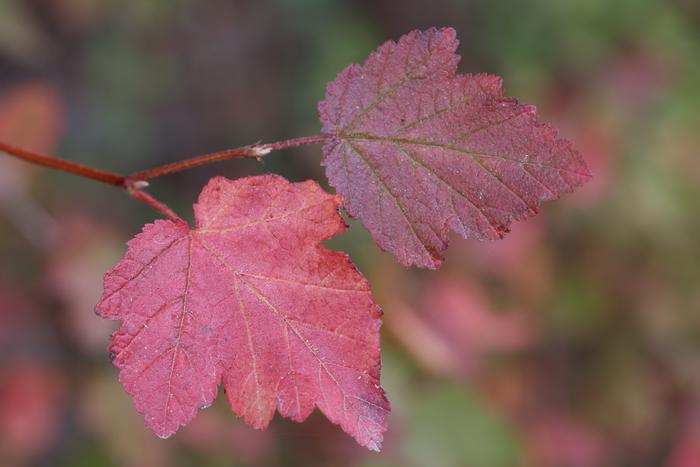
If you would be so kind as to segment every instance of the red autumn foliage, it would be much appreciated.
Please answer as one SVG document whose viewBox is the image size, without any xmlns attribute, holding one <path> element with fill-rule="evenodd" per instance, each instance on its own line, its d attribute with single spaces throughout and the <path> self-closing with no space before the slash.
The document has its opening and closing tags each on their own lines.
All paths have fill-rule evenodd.
<svg viewBox="0 0 700 467">
<path fill-rule="evenodd" d="M 210 406 L 222 383 L 233 411 L 254 428 L 266 428 L 276 412 L 295 421 L 304 421 L 316 407 L 368 449 L 380 450 L 390 406 L 380 385 L 379 334 L 381 311 L 373 299 L 367 282 L 345 254 L 328 251 L 320 243 L 347 228 L 337 210 L 341 206 L 364 223 L 379 246 L 395 255 L 401 264 L 430 268 L 440 267 L 451 230 L 466 238 L 501 239 L 514 222 L 534 215 L 542 202 L 554 199 L 591 179 L 588 169 L 578 152 L 552 128 L 539 122 L 533 107 L 503 96 L 501 78 L 489 75 L 459 75 L 456 32 L 450 28 L 411 32 L 396 42 L 385 42 L 362 66 L 350 65 L 327 87 L 326 99 L 318 105 L 324 136 L 305 137 L 207 155 L 124 176 L 25 150 L 1 141 L 1 150 L 21 159 L 119 187 L 171 219 L 148 224 L 130 243 L 125 257 L 105 278 L 103 295 L 96 308 L 101 317 L 121 321 L 121 328 L 113 334 L 109 353 L 120 372 L 120 380 L 152 431 L 166 438 L 193 419 L 199 410 Z M 250 177 L 235 181 L 214 177 L 203 191 L 195 208 L 195 228 L 191 228 L 163 203 L 144 191 L 148 180 L 218 160 L 240 157 L 259 158 L 274 150 L 323 142 L 323 163 L 331 185 L 337 188 L 339 197 L 325 193 L 313 181 L 294 185 L 277 176 Z M 442 309 L 440 314 L 425 313 L 423 329 L 469 358 L 496 349 L 515 349 L 530 344 L 529 326 L 519 321 L 489 314 L 485 302 L 450 284 L 437 288 L 430 306 Z M 63 302 L 82 302 L 84 295 L 72 293 L 86 266 L 62 259 L 52 282 Z M 0 115 L 0 135 L 10 133 L 15 144 L 24 140 L 22 131 L 4 128 L 7 122 L 25 129 L 10 98 L 11 120 Z M 60 120 L 42 115 L 52 125 L 33 143 L 47 146 L 58 131 Z M 446 366 L 453 371 L 472 373 L 477 362 L 464 362 L 453 352 L 455 362 Z M 23 91 L 38 102 L 51 102 L 51 94 L 41 87 Z M 21 221 L 27 236 L 50 229 Z M 37 244 L 48 245 L 52 240 L 47 233 Z"/>
<path fill-rule="evenodd" d="M 331 137 L 324 147 L 324 163 L 330 183 L 345 197 L 345 207 L 349 214 L 360 219 L 381 248 L 394 254 L 402 264 L 433 268 L 440 267 L 450 231 L 455 231 L 465 238 L 492 239 L 502 238 L 513 221 L 526 218 L 536 213 L 541 202 L 554 199 L 589 180 L 590 174 L 582 158 L 569 142 L 558 138 L 557 131 L 537 121 L 535 108 L 503 96 L 501 78 L 487 75 L 456 75 L 459 56 L 455 53 L 458 43 L 454 29 L 413 31 L 396 42 L 388 41 L 369 57 L 363 66 L 349 65 L 327 88 L 326 99 L 318 104 L 324 133 Z"/>
<path fill-rule="evenodd" d="M 125 258 L 105 277 L 105 292 L 98 305 L 98 313 L 105 318 L 122 320 L 122 327 L 112 337 L 111 351 L 125 389 L 133 396 L 137 409 L 144 414 L 147 425 L 164 438 L 195 417 L 197 410 L 210 406 L 222 381 L 232 410 L 254 428 L 266 428 L 276 411 L 298 422 L 307 418 L 315 406 L 364 446 L 379 450 L 389 408 L 379 383 L 379 329 L 381 312 L 373 300 L 367 283 L 344 254 L 328 251 L 319 244 L 346 228 L 337 211 L 339 199 L 323 192 L 313 181 L 294 185 L 274 175 L 232 181 L 217 177 L 208 184 L 195 207 L 196 228 L 192 229 L 183 222 L 161 221 L 148 225 L 130 244 Z"/>
<path fill-rule="evenodd" d="M 11 457 L 31 457 L 48 446 L 55 438 L 60 418 L 65 390 L 62 377 L 59 373 L 35 362 L 18 360 L 7 367 L 3 367 L 0 372 L 0 452 Z"/>
<path fill-rule="evenodd" d="M 463 280 L 442 278 L 433 282 L 425 291 L 416 312 L 409 307 L 404 307 L 401 312 L 392 317 L 392 327 L 405 346 L 430 368 L 434 369 L 439 368 L 453 374 L 472 375 L 478 371 L 480 364 L 489 354 L 508 353 L 528 348 L 535 340 L 533 327 L 524 314 L 518 313 L 499 313 L 495 311 L 479 286 Z"/>
</svg>

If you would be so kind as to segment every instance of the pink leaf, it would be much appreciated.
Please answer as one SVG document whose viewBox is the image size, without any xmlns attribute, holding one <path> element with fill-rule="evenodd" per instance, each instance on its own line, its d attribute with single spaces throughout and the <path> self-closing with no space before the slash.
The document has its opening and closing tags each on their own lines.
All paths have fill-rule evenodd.
<svg viewBox="0 0 700 467">
<path fill-rule="evenodd" d="M 0 376 L 0 458 L 8 462 L 10 457 L 31 457 L 48 450 L 60 431 L 61 425 L 61 418 L 65 400 L 65 383 L 60 373 L 39 363 L 28 360 L 17 359 L 16 361 L 4 362 Z"/>
<path fill-rule="evenodd" d="M 449 374 L 475 376 L 480 370 L 489 355 L 502 353 L 511 353 L 527 349 L 536 339 L 533 325 L 525 314 L 512 312 L 504 313 L 491 305 L 480 284 L 451 277 L 440 276 L 421 292 L 422 300 L 415 306 L 405 305 L 400 313 L 392 313 L 389 326 L 400 341 L 423 364 L 431 371 L 437 370 Z"/>
<path fill-rule="evenodd" d="M 453 28 L 411 32 L 396 42 L 388 41 L 371 55 L 363 66 L 349 65 L 327 88 L 326 99 L 318 105 L 324 133 L 331 137 L 323 148 L 323 160 L 330 183 L 342 194 L 349 214 L 362 220 L 379 246 L 395 255 L 402 264 L 436 268 L 441 264 L 450 229 L 466 238 L 499 239 L 507 232 L 512 221 L 524 219 L 534 214 L 542 201 L 551 200 L 587 181 L 591 177 L 583 160 L 567 141 L 558 139 L 556 130 L 537 122 L 535 108 L 502 96 L 501 78 L 487 75 L 456 75 L 459 58 L 455 53 L 458 43 Z"/>
<path fill-rule="evenodd" d="M 122 320 L 121 329 L 113 335 L 110 349 L 125 389 L 133 396 L 137 410 L 145 416 L 146 424 L 161 437 L 168 437 L 195 417 L 197 410 L 210 406 L 222 381 L 232 410 L 250 425 L 263 430 L 276 412 L 295 421 L 304 421 L 315 406 L 365 447 L 379 451 L 390 407 L 379 384 L 380 372 L 379 333 L 381 311 L 373 300 L 367 283 L 345 254 L 326 250 L 319 243 L 346 229 L 337 209 L 340 198 L 326 194 L 313 182 L 291 184 L 278 176 L 262 176 L 233 181 L 216 177 L 205 187 L 195 208 L 196 228 L 163 219 L 147 226 L 130 242 L 126 256 L 105 278 L 105 291 L 96 309 L 102 317 Z"/>
</svg>

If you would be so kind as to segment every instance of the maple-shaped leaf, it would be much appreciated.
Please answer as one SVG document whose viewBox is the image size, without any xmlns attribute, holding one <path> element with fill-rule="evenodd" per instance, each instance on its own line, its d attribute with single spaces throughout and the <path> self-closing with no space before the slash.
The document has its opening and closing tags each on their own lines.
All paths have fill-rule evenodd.
<svg viewBox="0 0 700 467">
<path fill-rule="evenodd" d="M 347 228 L 338 212 L 339 197 L 327 194 L 314 182 L 291 184 L 282 178 L 270 175 L 233 181 L 216 177 L 205 187 L 195 207 L 195 229 L 182 222 L 160 220 L 150 224 L 129 243 L 125 258 L 105 277 L 105 291 L 96 309 L 102 317 L 122 320 L 121 328 L 113 335 L 110 350 L 124 386 L 148 424 L 160 437 L 167 437 L 212 403 L 221 381 L 233 411 L 254 428 L 265 429 L 276 411 L 298 422 L 306 419 L 315 406 L 364 446 L 379 451 L 390 407 L 379 384 L 380 374 L 379 332 L 381 311 L 374 302 L 366 280 L 343 253 L 327 251 L 320 243 Z"/>
<path fill-rule="evenodd" d="M 499 239 L 507 232 L 511 222 L 533 215 L 542 201 L 554 199 L 588 180 L 590 175 L 585 163 L 569 142 L 559 139 L 556 130 L 537 122 L 535 108 L 502 96 L 501 78 L 487 75 L 456 75 L 459 58 L 455 53 L 458 43 L 453 28 L 411 32 L 396 42 L 388 41 L 371 55 L 363 66 L 350 65 L 327 87 L 326 98 L 319 105 L 322 130 L 329 138 L 323 149 L 323 162 L 330 182 L 344 198 L 345 207 L 349 214 L 360 219 L 381 248 L 394 254 L 402 264 L 437 268 L 442 261 L 450 229 L 466 238 Z"/>
</svg>

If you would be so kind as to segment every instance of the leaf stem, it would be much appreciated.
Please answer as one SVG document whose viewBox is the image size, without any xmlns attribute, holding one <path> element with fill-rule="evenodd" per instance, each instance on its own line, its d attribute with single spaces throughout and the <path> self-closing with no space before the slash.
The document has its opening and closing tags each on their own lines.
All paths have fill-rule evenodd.
<svg viewBox="0 0 700 467">
<path fill-rule="evenodd" d="M 266 154 L 272 151 L 313 144 L 325 143 L 331 136 L 321 135 L 319 136 L 314 136 L 302 137 L 280 141 L 278 142 L 260 145 L 257 146 L 266 150 L 265 154 Z"/>
<path fill-rule="evenodd" d="M 131 197 L 144 203 L 151 207 L 169 219 L 178 222 L 184 222 L 178 215 L 165 204 L 141 189 L 141 187 L 147 186 L 147 182 L 126 182 L 126 190 Z"/>
<path fill-rule="evenodd" d="M 220 161 L 238 158 L 250 158 L 259 159 L 273 151 L 305 145 L 325 142 L 329 138 L 326 136 L 314 136 L 312 137 L 304 137 L 286 140 L 268 144 L 259 144 L 202 155 L 165 165 L 142 171 L 131 174 L 126 178 L 130 180 L 149 180 Z"/>
<path fill-rule="evenodd" d="M 259 159 L 273 151 L 305 145 L 323 143 L 330 137 L 326 136 L 312 136 L 285 140 L 267 144 L 258 144 L 199 156 L 135 173 L 125 177 L 120 175 L 85 166 L 48 155 L 28 151 L 0 141 L 0 151 L 12 156 L 34 164 L 61 171 L 125 189 L 131 197 L 148 205 L 171 220 L 183 222 L 168 206 L 142 190 L 149 184 L 145 181 L 219 161 L 237 158 L 252 158 Z"/>
</svg>

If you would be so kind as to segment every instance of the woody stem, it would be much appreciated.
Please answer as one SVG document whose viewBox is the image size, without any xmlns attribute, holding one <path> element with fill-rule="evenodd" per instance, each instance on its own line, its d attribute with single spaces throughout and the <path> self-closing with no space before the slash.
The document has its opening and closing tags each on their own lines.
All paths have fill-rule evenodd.
<svg viewBox="0 0 700 467">
<path fill-rule="evenodd" d="M 149 180 L 163 176 L 168 175 L 215 162 L 237 158 L 250 158 L 259 159 L 273 151 L 283 149 L 305 145 L 325 142 L 328 137 L 324 136 L 315 136 L 290 139 L 268 144 L 262 144 L 243 147 L 199 156 L 131 174 L 127 178 L 131 180 Z"/>
<path fill-rule="evenodd" d="M 80 177 L 94 180 L 115 186 L 124 187 L 125 177 L 57 158 L 53 156 L 41 154 L 22 149 L 0 141 L 0 151 L 12 156 L 29 162 L 38 165 L 73 174 Z"/>
<path fill-rule="evenodd" d="M 19 159 L 41 166 L 69 173 L 84 178 L 123 188 L 134 198 L 150 206 L 171 220 L 181 220 L 168 206 L 142 190 L 149 185 L 146 181 L 193 168 L 220 161 L 237 158 L 252 158 L 259 159 L 273 151 L 305 145 L 322 143 L 327 140 L 328 136 L 313 136 L 290 139 L 268 144 L 259 144 L 198 156 L 173 163 L 134 173 L 128 176 L 121 175 L 104 171 L 68 161 L 49 155 L 32 152 L 0 141 L 0 151 Z"/>
</svg>

